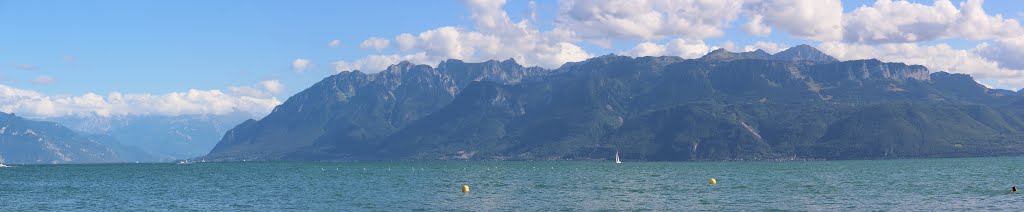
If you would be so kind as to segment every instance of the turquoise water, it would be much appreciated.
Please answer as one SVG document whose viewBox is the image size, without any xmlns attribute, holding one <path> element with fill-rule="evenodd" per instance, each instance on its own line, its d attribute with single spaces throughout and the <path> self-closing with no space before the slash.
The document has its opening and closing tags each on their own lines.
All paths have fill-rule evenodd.
<svg viewBox="0 0 1024 212">
<path fill-rule="evenodd" d="M 1024 194 L 1009 192 L 1011 186 L 1024 187 L 1024 158 L 1019 157 L 992 158 L 781 162 L 629 162 L 614 164 L 607 162 L 553 161 L 527 162 L 479 162 L 475 161 L 423 162 L 323 163 L 283 162 L 168 164 L 35 165 L 0 168 L 0 211 L 74 210 L 113 211 L 146 209 L 169 210 L 316 210 L 322 211 L 405 210 L 555 210 L 570 209 L 587 211 L 607 209 L 670 210 L 809 210 L 813 211 L 918 210 L 1020 210 L 1024 203 Z M 458 191 L 463 183 L 472 186 L 469 194 Z M 706 183 L 711 176 L 717 179 L 717 186 Z"/>
</svg>

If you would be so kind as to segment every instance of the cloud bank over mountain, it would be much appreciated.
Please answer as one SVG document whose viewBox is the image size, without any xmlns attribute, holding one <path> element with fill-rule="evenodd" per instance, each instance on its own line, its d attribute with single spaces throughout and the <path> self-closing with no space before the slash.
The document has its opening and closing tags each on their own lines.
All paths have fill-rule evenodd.
<svg viewBox="0 0 1024 212">
<path fill-rule="evenodd" d="M 163 115 L 170 116 L 200 114 L 208 114 L 221 115 L 236 112 L 243 112 L 255 115 L 261 115 L 269 113 L 273 108 L 282 102 L 278 99 L 270 95 L 284 89 L 283 85 L 276 81 L 264 81 L 252 86 L 230 87 L 231 91 L 226 93 L 219 90 L 203 90 L 191 89 L 181 92 L 172 92 L 164 94 L 153 94 L 143 93 L 137 94 L 113 92 L 103 96 L 91 92 L 75 96 L 63 95 L 48 95 L 34 91 L 15 88 L 6 85 L 0 84 L 0 112 L 13 113 L 25 117 L 41 118 L 67 116 L 97 116 L 104 117 L 124 115 Z"/>
<path fill-rule="evenodd" d="M 770 52 L 776 52 L 790 45 L 772 39 L 774 35 L 785 35 L 812 44 L 842 60 L 876 58 L 886 61 L 903 61 L 919 63 L 935 70 L 970 74 L 997 87 L 1015 89 L 1024 86 L 1024 66 L 1018 60 L 1024 38 L 1024 29 L 1016 19 L 986 12 L 983 0 L 971 0 L 960 2 L 941 0 L 929 4 L 905 1 L 880 0 L 854 8 L 845 8 L 839 0 L 737 0 L 715 1 L 689 0 L 624 0 L 590 1 L 559 0 L 552 23 L 536 23 L 536 3 L 532 3 L 530 13 L 519 20 L 510 19 L 506 1 L 465 1 L 473 27 L 445 26 L 419 32 L 402 33 L 390 39 L 374 37 L 368 38 L 361 46 L 383 51 L 360 59 L 336 61 L 334 65 L 336 71 L 360 70 L 366 72 L 377 72 L 389 65 L 405 60 L 422 64 L 435 64 L 446 59 L 457 59 L 469 61 L 501 60 L 511 58 L 527 66 L 556 68 L 565 63 L 581 61 L 592 56 L 613 53 L 637 56 L 670 55 L 693 59 L 719 47 L 739 52 L 760 49 Z M 723 38 L 726 33 L 744 33 L 763 40 L 742 44 L 727 40 L 712 42 Z M 588 45 L 596 46 L 599 52 L 584 47 Z M 621 45 L 636 45 L 622 50 Z M 387 49 L 392 40 L 395 48 Z M 974 48 L 962 48 L 966 44 Z"/>
</svg>

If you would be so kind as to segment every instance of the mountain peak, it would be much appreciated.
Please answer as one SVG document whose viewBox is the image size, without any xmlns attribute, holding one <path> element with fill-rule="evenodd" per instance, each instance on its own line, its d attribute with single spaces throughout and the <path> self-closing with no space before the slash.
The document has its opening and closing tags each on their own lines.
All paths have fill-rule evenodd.
<svg viewBox="0 0 1024 212">
<path fill-rule="evenodd" d="M 500 62 L 504 65 L 508 65 L 521 66 L 521 65 L 517 63 L 517 61 L 513 58 L 509 58 Z"/>
<path fill-rule="evenodd" d="M 452 63 L 465 63 L 464 61 L 457 59 L 446 59 L 446 60 L 441 62 L 441 64 Z M 439 67 L 441 66 L 440 64 Z"/>
<path fill-rule="evenodd" d="M 404 60 L 396 64 L 389 65 L 384 71 L 385 72 L 401 72 L 410 69 L 414 66 L 416 66 L 417 65 L 407 60 Z"/>
<path fill-rule="evenodd" d="M 772 55 L 778 60 L 803 60 L 821 62 L 839 62 L 836 58 L 826 54 L 815 48 L 809 45 L 805 44 L 801 44 L 790 48 L 778 53 Z"/>
<path fill-rule="evenodd" d="M 723 48 L 720 48 L 715 50 L 700 58 L 702 60 L 718 60 L 727 61 L 745 59 L 754 59 L 771 60 L 771 54 L 760 50 L 749 52 L 741 52 L 737 53 L 731 52 Z"/>
<path fill-rule="evenodd" d="M 796 61 L 803 60 L 830 63 L 839 61 L 835 58 L 824 53 L 809 45 L 801 44 L 775 54 L 771 54 L 761 49 L 749 52 L 744 52 L 734 53 L 722 48 L 717 49 L 700 58 L 702 60 L 722 60 L 726 61 L 744 59 L 780 60 L 781 61 Z"/>
</svg>

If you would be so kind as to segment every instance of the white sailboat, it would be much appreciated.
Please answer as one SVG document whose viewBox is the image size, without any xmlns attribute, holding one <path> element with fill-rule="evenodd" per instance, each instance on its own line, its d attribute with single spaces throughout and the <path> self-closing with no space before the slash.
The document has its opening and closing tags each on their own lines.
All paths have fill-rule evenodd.
<svg viewBox="0 0 1024 212">
<path fill-rule="evenodd" d="M 619 156 L 618 151 L 616 151 L 615 156 L 615 162 L 616 164 L 620 164 L 622 163 Z"/>
</svg>

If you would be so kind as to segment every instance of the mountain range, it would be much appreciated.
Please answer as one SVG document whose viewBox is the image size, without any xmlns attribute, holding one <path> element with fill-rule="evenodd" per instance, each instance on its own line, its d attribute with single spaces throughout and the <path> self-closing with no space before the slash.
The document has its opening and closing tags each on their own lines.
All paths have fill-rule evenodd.
<svg viewBox="0 0 1024 212">
<path fill-rule="evenodd" d="M 247 120 L 227 132 L 204 160 L 422 160 L 455 159 L 511 160 L 609 159 L 617 151 L 626 160 L 669 160 L 844 159 L 1016 155 L 1024 153 L 1024 98 L 1022 92 L 987 88 L 966 74 L 933 73 L 924 66 L 873 60 L 840 61 L 807 45 L 800 45 L 775 54 L 759 51 L 735 53 L 720 49 L 694 60 L 675 57 L 632 57 L 609 55 L 567 64 L 553 70 L 521 66 L 513 60 L 470 63 L 450 59 L 434 67 L 403 62 L 376 73 L 349 71 L 330 76 L 293 96 L 261 120 Z"/>
<path fill-rule="evenodd" d="M 247 121 L 228 132 L 206 158 L 225 160 L 368 160 L 427 159 L 603 159 L 618 151 L 627 159 L 658 160 L 718 160 L 800 158 L 837 159 L 999 155 L 1024 153 L 1021 136 L 1024 125 L 1022 93 L 988 88 L 964 74 L 932 73 L 923 66 L 867 60 L 840 61 L 805 44 L 772 55 L 762 51 L 735 53 L 718 49 L 701 58 L 603 56 L 549 70 L 522 67 L 513 60 L 470 63 L 450 59 L 434 67 L 403 62 L 378 73 L 346 72 L 331 76 L 290 98 L 264 119 Z"/>
<path fill-rule="evenodd" d="M 104 163 L 142 161 L 152 161 L 156 159 L 137 147 L 129 145 L 124 145 L 112 137 L 103 135 L 80 133 L 53 122 L 35 121 L 22 118 L 12 114 L 0 113 L 0 163 L 29 164 L 94 163 Z"/>
<path fill-rule="evenodd" d="M 204 155 L 209 152 L 224 133 L 232 127 L 251 117 L 251 115 L 243 112 L 234 112 L 220 115 L 178 115 L 174 116 L 160 115 L 72 116 L 66 116 L 47 118 L 42 120 L 58 123 L 78 132 L 88 134 L 105 135 L 126 145 L 134 146 L 153 156 L 153 161 L 169 161 L 192 158 Z"/>
</svg>

